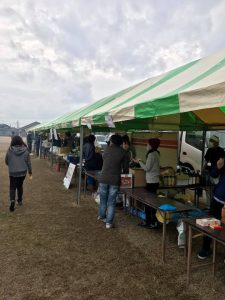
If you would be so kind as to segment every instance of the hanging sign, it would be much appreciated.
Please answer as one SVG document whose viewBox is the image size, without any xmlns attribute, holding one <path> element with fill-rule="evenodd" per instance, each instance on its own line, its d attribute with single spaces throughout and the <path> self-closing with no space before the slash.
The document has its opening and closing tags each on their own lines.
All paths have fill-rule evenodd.
<svg viewBox="0 0 225 300">
<path fill-rule="evenodd" d="M 58 140 L 58 137 L 56 129 L 53 129 L 53 133 L 55 141 L 56 140 Z"/>
<path fill-rule="evenodd" d="M 105 120 L 108 125 L 108 127 L 113 128 L 115 128 L 115 124 L 114 123 L 111 115 L 107 115 L 109 116 L 105 116 Z"/>
<path fill-rule="evenodd" d="M 92 118 L 85 118 L 85 122 L 86 126 L 90 129 L 92 129 Z"/>
<path fill-rule="evenodd" d="M 50 132 L 50 140 L 52 140 L 53 136 L 53 132 L 51 127 Z"/>
</svg>

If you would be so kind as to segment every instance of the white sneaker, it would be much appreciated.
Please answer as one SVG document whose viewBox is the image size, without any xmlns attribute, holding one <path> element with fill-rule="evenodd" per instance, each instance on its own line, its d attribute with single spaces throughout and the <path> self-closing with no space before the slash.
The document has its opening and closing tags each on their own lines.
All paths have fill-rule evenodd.
<svg viewBox="0 0 225 300">
<path fill-rule="evenodd" d="M 113 226 L 113 224 L 107 223 L 106 224 L 106 229 L 111 229 Z"/>
</svg>

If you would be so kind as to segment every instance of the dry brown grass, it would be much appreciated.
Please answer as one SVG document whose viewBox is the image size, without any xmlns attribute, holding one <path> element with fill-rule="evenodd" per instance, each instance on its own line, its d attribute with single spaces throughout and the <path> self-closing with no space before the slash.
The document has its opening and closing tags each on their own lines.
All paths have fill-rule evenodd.
<svg viewBox="0 0 225 300">
<path fill-rule="evenodd" d="M 4 155 L 9 141 L 1 138 L 1 172 L 0 195 L 1 199 L 0 216 L 0 299 L 22 299 L 26 300 L 39 299 L 170 299 L 224 299 L 225 290 L 224 285 L 225 272 L 223 263 L 218 264 L 219 270 L 213 282 L 210 268 L 206 267 L 201 271 L 193 271 L 190 288 L 186 289 L 186 264 L 182 250 L 175 248 L 167 251 L 167 262 L 164 266 L 161 262 L 161 230 L 147 231 L 137 226 L 137 219 L 119 209 L 116 216 L 116 229 L 106 230 L 101 222 L 96 222 L 97 208 L 90 195 L 82 199 L 79 207 L 75 205 L 75 189 L 65 190 L 62 185 L 63 173 L 57 173 L 51 170 L 47 161 L 33 158 L 33 182 L 25 181 L 24 207 L 17 207 L 14 213 L 8 212 L 8 177 L 7 170 L 4 164 Z M 169 229 L 172 244 L 176 243 L 176 233 L 173 225 Z M 194 241 L 195 253 L 200 245 Z M 221 260 L 222 249 L 219 249 L 221 253 L 217 260 Z"/>
</svg>

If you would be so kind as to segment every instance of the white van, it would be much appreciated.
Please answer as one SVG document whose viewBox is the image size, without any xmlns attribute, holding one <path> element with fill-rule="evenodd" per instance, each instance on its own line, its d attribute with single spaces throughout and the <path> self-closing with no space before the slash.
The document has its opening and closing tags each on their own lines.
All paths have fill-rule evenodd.
<svg viewBox="0 0 225 300">
<path fill-rule="evenodd" d="M 179 159 L 179 164 L 188 168 L 192 170 L 199 171 L 201 171 L 202 154 L 203 146 L 203 131 L 197 131 L 185 132 L 185 131 L 179 133 L 179 154 L 178 152 Z M 210 131 L 206 132 L 206 137 L 205 154 L 208 148 L 208 143 L 210 136 L 215 135 L 219 137 L 220 141 L 220 147 L 225 148 L 225 131 Z"/>
<path fill-rule="evenodd" d="M 96 134 L 95 137 L 96 137 L 95 142 L 95 147 L 98 147 L 104 150 L 106 148 L 107 144 L 106 139 L 106 135 Z"/>
</svg>

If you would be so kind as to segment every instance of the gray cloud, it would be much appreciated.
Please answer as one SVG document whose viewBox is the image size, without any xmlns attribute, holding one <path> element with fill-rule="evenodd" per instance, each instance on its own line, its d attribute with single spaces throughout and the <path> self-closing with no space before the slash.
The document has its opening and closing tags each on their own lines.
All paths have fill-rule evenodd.
<svg viewBox="0 0 225 300">
<path fill-rule="evenodd" d="M 69 0 L 65 1 L 55 0 L 16 0 L 11 2 L 7 0 L 1 0 L 0 7 L 0 92 L 1 102 L 0 121 L 12 123 L 18 119 L 23 124 L 36 120 L 45 121 L 72 110 L 126 87 L 140 80 L 161 73 L 195 59 L 225 48 L 225 37 L 223 33 L 225 22 L 223 15 L 225 4 L 224 0 L 193 0 L 187 1 L 173 0 L 169 1 L 140 0 L 116 0 L 112 1 L 98 0 Z"/>
</svg>

